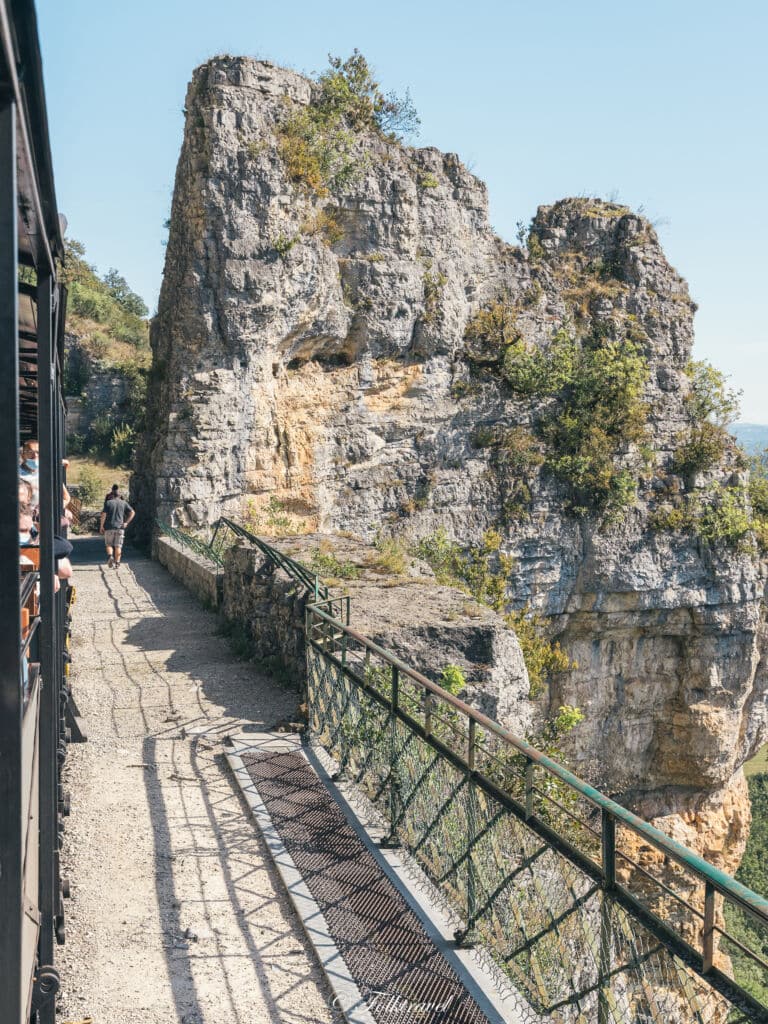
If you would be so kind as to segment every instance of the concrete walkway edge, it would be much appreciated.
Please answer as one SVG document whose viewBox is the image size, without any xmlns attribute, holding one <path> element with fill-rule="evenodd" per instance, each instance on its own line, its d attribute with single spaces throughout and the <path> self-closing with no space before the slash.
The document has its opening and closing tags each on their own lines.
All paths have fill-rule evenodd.
<svg viewBox="0 0 768 1024">
<path fill-rule="evenodd" d="M 351 1024 L 373 1024 L 372 1018 L 362 1002 L 363 998 L 327 927 L 321 911 L 284 846 L 257 789 L 243 764 L 242 755 L 248 752 L 290 750 L 304 755 L 360 840 L 373 856 L 382 871 L 414 911 L 437 948 L 448 961 L 469 993 L 492 1024 L 523 1024 L 515 997 L 508 998 L 499 991 L 497 980 L 471 950 L 457 949 L 450 938 L 450 922 L 428 896 L 424 885 L 417 886 L 396 850 L 382 850 L 333 781 L 313 747 L 302 745 L 299 736 L 267 733 L 258 736 L 231 737 L 233 749 L 225 755 L 266 844 L 274 858 L 277 869 L 335 995 L 335 1003 Z"/>
</svg>

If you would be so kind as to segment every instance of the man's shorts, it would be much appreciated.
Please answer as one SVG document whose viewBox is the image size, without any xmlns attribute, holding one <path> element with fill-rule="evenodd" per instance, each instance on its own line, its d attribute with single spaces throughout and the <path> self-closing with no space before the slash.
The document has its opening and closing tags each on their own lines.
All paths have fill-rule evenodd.
<svg viewBox="0 0 768 1024">
<path fill-rule="evenodd" d="M 124 529 L 116 529 L 112 530 L 105 530 L 105 546 L 119 548 L 123 548 L 124 536 L 125 532 Z"/>
</svg>

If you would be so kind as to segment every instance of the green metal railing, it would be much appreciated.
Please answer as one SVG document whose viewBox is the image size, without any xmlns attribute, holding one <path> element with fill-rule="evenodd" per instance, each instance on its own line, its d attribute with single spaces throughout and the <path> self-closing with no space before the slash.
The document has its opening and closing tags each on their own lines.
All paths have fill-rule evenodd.
<svg viewBox="0 0 768 1024">
<path fill-rule="evenodd" d="M 310 731 L 350 778 L 363 787 L 388 822 L 388 841 L 404 845 L 434 882 L 461 923 L 456 939 L 486 948 L 525 999 L 529 1020 L 547 1019 L 569 1024 L 727 1024 L 768 1024 L 768 1009 L 733 978 L 732 959 L 768 989 L 768 902 L 465 703 L 350 627 L 349 598 L 333 598 L 310 571 L 230 521 L 221 521 L 233 535 L 251 541 L 273 563 L 304 585 L 311 599 L 306 608 L 307 683 Z M 725 927 L 724 907 L 749 917 L 761 939 L 749 949 Z"/>
<path fill-rule="evenodd" d="M 225 551 L 240 539 L 245 540 L 263 553 L 268 560 L 282 570 L 314 596 L 314 600 L 329 600 L 329 590 L 321 581 L 317 574 L 313 573 L 300 563 L 267 543 L 230 518 L 222 517 L 213 524 L 210 539 L 207 540 L 178 529 L 160 518 L 155 519 L 159 530 L 180 545 L 185 547 L 219 567 L 223 568 Z M 347 609 L 347 625 L 349 620 Z"/>
<path fill-rule="evenodd" d="M 200 556 L 212 562 L 219 568 L 223 568 L 223 561 L 222 552 L 207 541 L 178 529 L 159 517 L 156 522 L 160 531 L 181 546 L 185 547 Z"/>
</svg>

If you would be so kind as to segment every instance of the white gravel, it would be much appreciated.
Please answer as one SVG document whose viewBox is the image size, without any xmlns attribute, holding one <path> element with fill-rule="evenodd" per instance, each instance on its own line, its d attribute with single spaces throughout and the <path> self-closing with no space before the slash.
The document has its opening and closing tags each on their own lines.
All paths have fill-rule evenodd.
<svg viewBox="0 0 768 1024">
<path fill-rule="evenodd" d="M 76 567 L 72 679 L 89 742 L 70 746 L 65 771 L 73 812 L 67 820 L 62 869 L 72 884 L 72 898 L 65 902 L 67 943 L 58 953 L 63 986 L 58 1011 L 69 1022 L 92 1016 L 94 1024 L 257 1024 L 261 1022 L 338 1022 L 329 991 L 230 775 L 221 750 L 225 734 L 260 731 L 294 712 L 297 696 L 233 655 L 226 640 L 216 635 L 217 617 L 206 611 L 157 564 L 129 552 L 119 571 L 106 569 L 99 540 L 78 539 L 75 557 L 95 560 Z"/>
</svg>

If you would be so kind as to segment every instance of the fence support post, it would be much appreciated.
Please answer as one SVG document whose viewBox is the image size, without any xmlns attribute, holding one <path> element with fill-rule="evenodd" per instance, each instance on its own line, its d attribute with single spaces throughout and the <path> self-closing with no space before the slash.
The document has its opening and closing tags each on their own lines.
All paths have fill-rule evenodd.
<svg viewBox="0 0 768 1024">
<path fill-rule="evenodd" d="M 477 869 L 475 859 L 474 848 L 477 838 L 477 809 L 476 802 L 477 796 L 474 783 L 476 736 L 476 723 L 470 717 L 469 721 L 466 764 L 467 806 L 467 923 L 466 928 L 455 933 L 456 944 L 466 949 L 473 946 L 473 935 L 477 910 Z"/>
<path fill-rule="evenodd" d="M 615 819 L 608 811 L 602 810 L 601 828 L 602 860 L 604 888 L 609 891 L 615 887 L 616 844 Z"/>
<path fill-rule="evenodd" d="M 391 665 L 391 681 L 390 722 L 389 806 L 390 826 L 389 835 L 382 841 L 381 846 L 394 847 L 400 846 L 397 834 L 397 822 L 399 810 L 399 786 L 397 778 L 397 713 L 399 701 L 399 670 L 396 665 Z"/>
<path fill-rule="evenodd" d="M 716 893 L 712 883 L 708 881 L 705 885 L 704 918 L 702 941 L 703 941 L 703 972 L 706 973 L 712 968 L 714 959 L 715 915 Z"/>
<path fill-rule="evenodd" d="M 601 814 L 601 837 L 603 880 L 603 890 L 600 894 L 600 937 L 598 1007 L 598 1024 L 613 1024 L 614 1019 L 610 1007 L 610 995 L 612 948 L 611 893 L 615 886 L 616 846 L 616 821 L 609 812 L 603 810 Z"/>
<path fill-rule="evenodd" d="M 524 787 L 525 785 L 525 814 L 526 820 L 532 817 L 534 812 L 533 802 L 534 796 L 534 779 L 535 763 L 530 759 L 526 759 Z"/>
</svg>

